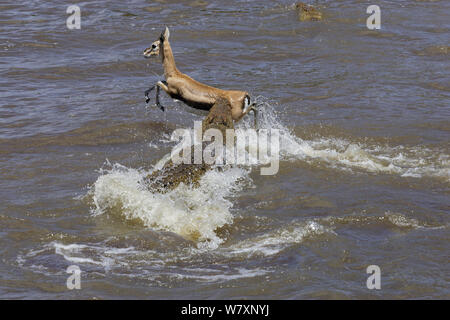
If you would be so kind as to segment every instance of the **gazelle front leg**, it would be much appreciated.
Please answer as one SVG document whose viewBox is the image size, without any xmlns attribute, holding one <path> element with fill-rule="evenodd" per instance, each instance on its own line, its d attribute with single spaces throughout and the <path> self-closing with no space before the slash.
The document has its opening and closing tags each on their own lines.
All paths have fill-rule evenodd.
<svg viewBox="0 0 450 320">
<path fill-rule="evenodd" d="M 156 92 L 155 103 L 157 107 L 159 107 L 164 113 L 165 109 L 164 106 L 161 105 L 159 99 L 160 92 L 160 88 L 157 84 L 156 88 Z"/>
<path fill-rule="evenodd" d="M 164 106 L 161 105 L 159 100 L 160 90 L 160 84 L 164 86 L 164 84 L 162 81 L 158 81 L 158 83 L 157 84 L 152 86 L 147 90 L 145 92 L 146 103 L 149 103 L 150 100 L 149 95 L 152 90 L 156 87 L 156 91 L 155 102 L 156 106 L 160 108 L 163 112 L 165 109 L 164 110 Z"/>
<path fill-rule="evenodd" d="M 160 107 L 164 112 L 164 107 L 160 105 L 159 98 L 159 91 L 160 89 L 158 85 L 153 85 L 147 90 L 145 92 L 146 103 L 149 103 L 150 100 L 149 95 L 152 90 L 156 88 L 156 95 L 155 100 L 156 106 Z"/>
<path fill-rule="evenodd" d="M 157 89 L 156 94 L 156 105 L 163 111 L 165 110 L 164 106 L 161 105 L 159 100 L 160 88 L 162 88 L 168 95 L 169 93 L 169 89 L 166 81 L 158 81 L 157 86 L 156 84 Z"/>
<path fill-rule="evenodd" d="M 152 86 L 147 90 L 145 92 L 146 103 L 148 103 L 150 100 L 149 96 L 148 96 L 151 91 L 157 86 L 155 85 Z"/>
<path fill-rule="evenodd" d="M 169 94 L 169 92 L 168 83 L 165 81 L 158 81 L 157 83 L 157 87 L 158 86 L 164 90 L 165 92 Z"/>
</svg>

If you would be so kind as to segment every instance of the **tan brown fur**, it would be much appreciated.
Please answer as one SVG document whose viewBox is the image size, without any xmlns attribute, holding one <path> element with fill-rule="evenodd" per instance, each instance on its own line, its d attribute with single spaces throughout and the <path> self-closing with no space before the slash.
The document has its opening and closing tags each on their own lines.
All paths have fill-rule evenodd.
<svg viewBox="0 0 450 320">
<path fill-rule="evenodd" d="M 250 107 L 244 110 L 246 98 L 250 96 L 247 91 L 228 90 L 224 90 L 201 83 L 181 72 L 177 69 L 169 40 L 169 31 L 167 27 L 165 31 L 161 36 L 160 40 L 155 41 L 150 48 L 144 49 L 144 56 L 149 57 L 153 55 L 161 55 L 166 83 L 159 81 L 157 85 L 165 91 L 170 96 L 175 99 L 182 101 L 193 108 L 205 110 L 210 110 L 217 100 L 221 98 L 227 100 L 231 106 L 231 113 L 233 121 L 239 121 L 245 114 L 254 109 Z"/>
</svg>

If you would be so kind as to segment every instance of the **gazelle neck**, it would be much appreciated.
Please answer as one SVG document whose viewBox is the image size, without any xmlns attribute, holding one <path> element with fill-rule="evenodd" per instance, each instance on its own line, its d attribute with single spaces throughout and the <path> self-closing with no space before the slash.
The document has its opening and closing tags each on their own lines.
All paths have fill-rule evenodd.
<svg viewBox="0 0 450 320">
<path fill-rule="evenodd" d="M 172 51 L 170 44 L 166 39 L 163 43 L 162 57 L 162 61 L 164 69 L 164 73 L 167 80 L 168 76 L 169 76 L 178 71 L 175 64 L 175 60 Z"/>
</svg>

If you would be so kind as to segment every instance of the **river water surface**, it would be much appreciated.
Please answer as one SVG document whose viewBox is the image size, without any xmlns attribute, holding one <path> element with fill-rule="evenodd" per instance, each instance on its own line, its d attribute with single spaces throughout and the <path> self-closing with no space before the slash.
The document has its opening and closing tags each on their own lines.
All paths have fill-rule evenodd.
<svg viewBox="0 0 450 320">
<path fill-rule="evenodd" d="M 323 21 L 300 21 L 292 1 L 135 1 L 120 2 L 100 1 L 52 1 L 2 2 L 0 9 L 0 298 L 6 299 L 184 299 L 227 299 L 231 298 L 308 299 L 450 298 L 449 236 L 450 190 L 450 2 L 434 0 L 312 1 L 323 13 Z M 162 77 L 162 67 L 158 59 L 144 60 L 141 51 L 155 41 L 166 24 L 171 30 L 170 38 L 178 68 L 197 80 L 222 88 L 247 90 L 263 104 L 260 126 L 281 130 L 280 171 L 274 176 L 261 176 L 259 164 L 206 173 L 199 188 L 181 186 L 163 195 L 142 188 L 141 180 L 175 146 L 170 136 L 176 128 L 190 128 L 205 115 L 161 94 L 166 113 L 144 102 L 144 91 Z M 66 29 L 66 8 L 73 3 L 81 7 L 81 30 Z M 381 6 L 381 30 L 366 29 L 367 9 L 372 3 Z M 369 290 L 366 285 L 368 265 L 378 265 L 381 270 L 381 290 Z M 66 269 L 73 264 L 81 269 L 81 290 L 68 290 Z M 250 116 L 238 124 L 238 128 L 252 127 Z"/>
</svg>

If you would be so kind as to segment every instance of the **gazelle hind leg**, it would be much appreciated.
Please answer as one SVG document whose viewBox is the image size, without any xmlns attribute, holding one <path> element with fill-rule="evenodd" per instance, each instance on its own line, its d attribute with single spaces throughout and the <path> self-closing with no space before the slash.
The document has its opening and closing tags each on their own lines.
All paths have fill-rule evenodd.
<svg viewBox="0 0 450 320">
<path fill-rule="evenodd" d="M 256 103 L 251 109 L 253 111 L 254 115 L 254 126 L 257 131 L 259 129 L 258 124 L 258 111 L 256 107 Z"/>
<path fill-rule="evenodd" d="M 258 119 L 257 121 L 258 112 L 256 108 L 257 106 L 256 102 L 251 103 L 251 99 L 249 95 L 245 96 L 243 112 L 241 118 L 247 114 L 251 111 L 255 112 L 254 113 L 254 125 L 255 129 L 258 129 Z"/>
<path fill-rule="evenodd" d="M 256 108 L 256 103 L 254 102 L 248 106 L 244 107 L 244 109 L 240 118 L 238 119 L 241 119 L 251 111 L 255 112 L 254 113 L 254 125 L 255 129 L 258 129 L 258 123 L 257 119 L 258 111 Z"/>
</svg>

